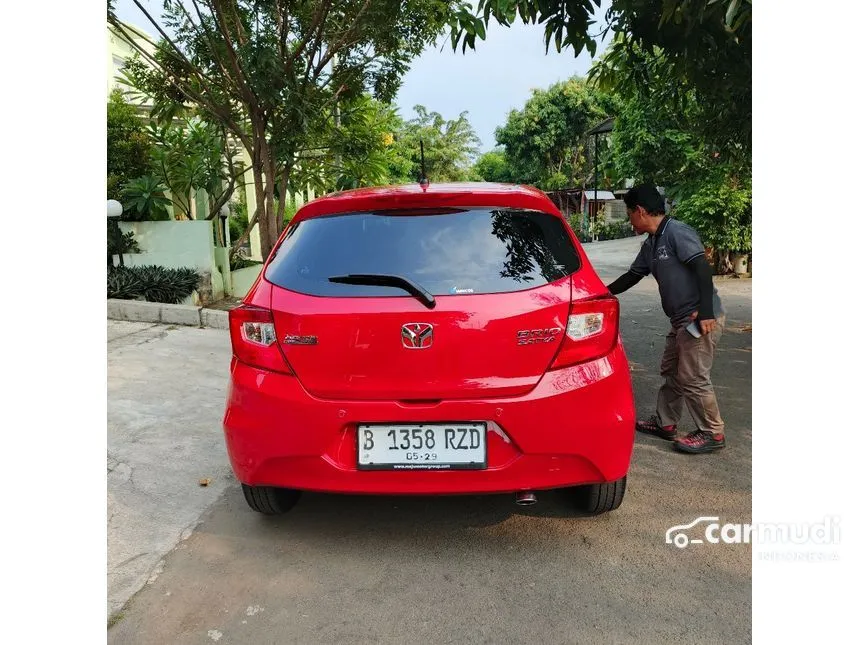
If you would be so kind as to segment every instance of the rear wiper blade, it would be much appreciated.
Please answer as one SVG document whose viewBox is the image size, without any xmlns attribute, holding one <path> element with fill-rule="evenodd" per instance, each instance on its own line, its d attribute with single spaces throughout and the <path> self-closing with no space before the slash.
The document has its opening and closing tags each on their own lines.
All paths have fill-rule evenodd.
<svg viewBox="0 0 860 645">
<path fill-rule="evenodd" d="M 408 292 L 414 296 L 428 308 L 432 309 L 437 305 L 434 296 L 419 284 L 408 278 L 396 275 L 382 274 L 346 274 L 348 275 L 332 276 L 328 278 L 329 282 L 344 284 L 378 286 L 384 286 L 400 288 Z"/>
</svg>

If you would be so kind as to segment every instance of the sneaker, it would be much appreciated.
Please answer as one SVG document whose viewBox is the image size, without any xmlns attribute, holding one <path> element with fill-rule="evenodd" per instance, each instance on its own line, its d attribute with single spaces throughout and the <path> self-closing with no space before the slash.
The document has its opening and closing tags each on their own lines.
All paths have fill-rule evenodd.
<svg viewBox="0 0 860 645">
<path fill-rule="evenodd" d="M 715 434 L 699 430 L 695 431 L 675 441 L 674 446 L 676 450 L 691 454 L 708 453 L 725 447 L 725 439 L 723 434 Z"/>
<path fill-rule="evenodd" d="M 657 415 L 653 415 L 647 420 L 638 420 L 636 423 L 636 430 L 648 434 L 667 440 L 674 440 L 677 435 L 677 427 L 674 425 L 662 426 Z"/>
</svg>

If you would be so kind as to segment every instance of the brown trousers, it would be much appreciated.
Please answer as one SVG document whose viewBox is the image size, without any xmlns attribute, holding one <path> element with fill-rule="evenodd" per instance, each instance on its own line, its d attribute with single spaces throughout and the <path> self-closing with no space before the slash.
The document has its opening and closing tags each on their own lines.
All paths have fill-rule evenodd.
<svg viewBox="0 0 860 645">
<path fill-rule="evenodd" d="M 696 339 L 682 327 L 678 329 L 672 328 L 667 335 L 660 371 L 665 380 L 658 393 L 657 412 L 662 426 L 677 425 L 682 415 L 684 402 L 698 429 L 717 434 L 723 434 L 724 428 L 710 376 L 716 346 L 724 330 L 725 316 L 719 316 L 715 331 Z"/>
</svg>

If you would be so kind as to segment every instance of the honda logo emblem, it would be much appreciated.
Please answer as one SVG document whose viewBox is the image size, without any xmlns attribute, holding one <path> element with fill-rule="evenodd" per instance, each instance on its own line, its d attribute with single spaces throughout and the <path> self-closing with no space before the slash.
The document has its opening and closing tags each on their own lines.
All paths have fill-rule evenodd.
<svg viewBox="0 0 860 645">
<path fill-rule="evenodd" d="M 409 349 L 426 349 L 432 346 L 433 340 L 433 325 L 426 323 L 410 323 L 402 325 L 401 338 L 403 346 Z"/>
</svg>

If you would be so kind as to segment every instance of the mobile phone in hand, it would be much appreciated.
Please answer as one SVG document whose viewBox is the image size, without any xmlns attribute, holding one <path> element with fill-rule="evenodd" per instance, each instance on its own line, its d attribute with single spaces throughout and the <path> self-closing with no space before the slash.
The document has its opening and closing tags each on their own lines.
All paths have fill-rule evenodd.
<svg viewBox="0 0 860 645">
<path fill-rule="evenodd" d="M 698 320 L 693 320 L 687 325 L 685 329 L 689 333 L 695 338 L 700 338 L 702 335 L 701 331 L 699 327 Z"/>
</svg>

